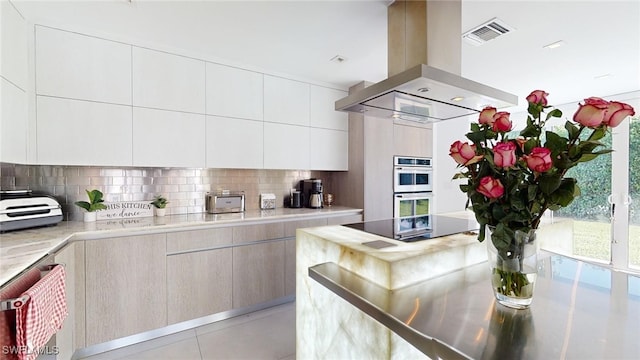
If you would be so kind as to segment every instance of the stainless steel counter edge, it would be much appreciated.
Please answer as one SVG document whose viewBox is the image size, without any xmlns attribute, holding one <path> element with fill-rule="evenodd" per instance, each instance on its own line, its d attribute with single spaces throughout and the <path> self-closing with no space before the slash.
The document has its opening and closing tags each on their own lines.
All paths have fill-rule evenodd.
<svg viewBox="0 0 640 360">
<path fill-rule="evenodd" d="M 471 358 L 435 339 L 415 330 L 387 312 L 348 288 L 343 284 L 349 284 L 353 287 L 357 288 L 359 293 L 365 293 L 374 298 L 384 297 L 384 293 L 389 291 L 333 263 L 324 263 L 309 268 L 308 273 L 310 277 L 351 304 L 387 327 L 392 331 L 410 343 L 430 358 L 437 359 L 467 360 Z"/>
<path fill-rule="evenodd" d="M 61 222 L 55 226 L 21 230 L 0 234 L 0 287 L 2 287 L 44 258 L 54 254 L 73 241 L 97 240 L 115 237 L 143 235 L 194 230 L 202 230 L 228 226 L 262 224 L 289 221 L 318 219 L 361 214 L 363 209 L 335 206 L 330 208 L 318 209 L 294 209 L 284 208 L 272 210 L 251 210 L 243 213 L 221 214 L 216 215 L 204 213 L 200 214 L 176 215 L 157 217 L 105 220 L 101 220 L 91 223 L 69 221 Z"/>
</svg>

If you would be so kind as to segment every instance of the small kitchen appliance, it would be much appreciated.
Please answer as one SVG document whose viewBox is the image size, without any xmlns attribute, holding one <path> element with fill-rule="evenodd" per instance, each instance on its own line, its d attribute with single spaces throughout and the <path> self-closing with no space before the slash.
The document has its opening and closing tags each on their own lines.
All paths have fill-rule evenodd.
<svg viewBox="0 0 640 360">
<path fill-rule="evenodd" d="M 321 179 L 307 179 L 302 181 L 301 185 L 304 201 L 304 207 L 315 208 L 323 208 L 323 187 Z"/>
<path fill-rule="evenodd" d="M 292 189 L 290 195 L 290 207 L 293 208 L 302 208 L 303 206 L 303 196 L 302 192 L 295 189 Z"/>
<path fill-rule="evenodd" d="M 34 195 L 31 190 L 14 190 L 10 191 L 0 191 L 0 232 L 44 226 L 54 225 L 63 220 L 62 210 L 59 203 L 52 197 L 45 195 Z"/>
<path fill-rule="evenodd" d="M 276 207 L 276 195 L 272 193 L 269 193 L 265 194 L 260 194 L 260 209 L 264 210 L 275 209 Z"/>
<path fill-rule="evenodd" d="M 245 210 L 245 196 L 244 192 L 234 192 L 224 191 L 212 194 L 208 192 L 206 195 L 205 206 L 207 213 L 214 214 L 244 212 Z"/>
<path fill-rule="evenodd" d="M 433 187 L 432 180 L 432 158 L 427 158 L 400 156 L 394 156 L 394 193 L 405 192 L 431 192 Z"/>
</svg>

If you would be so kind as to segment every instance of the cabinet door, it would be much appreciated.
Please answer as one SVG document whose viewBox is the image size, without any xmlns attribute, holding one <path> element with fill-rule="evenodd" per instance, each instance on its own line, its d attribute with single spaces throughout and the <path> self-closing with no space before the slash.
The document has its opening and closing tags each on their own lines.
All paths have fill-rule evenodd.
<svg viewBox="0 0 640 360">
<path fill-rule="evenodd" d="M 105 239 L 85 242 L 86 258 L 86 345 L 88 346 L 162 327 L 167 326 L 166 238 L 164 234 Z"/>
<path fill-rule="evenodd" d="M 116 42 L 40 26 L 36 26 L 36 48 L 35 52 L 36 70 L 36 94 L 131 105 L 131 46 Z"/>
<path fill-rule="evenodd" d="M 167 256 L 167 288 L 168 324 L 173 324 L 178 322 L 185 321 L 232 309 L 232 248 L 223 249 L 202 251 Z"/>
<path fill-rule="evenodd" d="M 348 140 L 348 132 L 337 130 L 314 128 L 310 128 L 309 131 L 310 140 L 309 145 L 309 168 L 313 170 L 333 170 L 344 171 L 348 170 L 348 159 L 349 155 Z"/>
<path fill-rule="evenodd" d="M 348 116 L 347 112 L 335 111 L 335 102 L 340 99 L 347 96 L 348 92 L 323 87 L 314 85 L 310 85 L 310 126 L 321 128 L 348 131 Z"/>
<path fill-rule="evenodd" d="M 264 75 L 264 121 L 298 125 L 309 126 L 309 84 L 277 77 Z"/>
<path fill-rule="evenodd" d="M 234 247 L 233 250 L 233 308 L 240 308 L 265 302 L 285 296 L 284 284 L 285 252 L 285 241 L 270 241 L 265 243 Z"/>
<path fill-rule="evenodd" d="M 262 121 L 246 120 L 234 118 L 228 118 L 212 116 L 207 116 L 206 121 L 206 167 L 211 168 L 240 168 L 259 169 L 263 168 L 263 138 L 264 134 Z"/>
<path fill-rule="evenodd" d="M 308 127 L 271 123 L 264 122 L 264 169 L 309 169 L 309 164 L 310 148 L 309 141 L 310 139 Z M 320 146 L 316 146 L 312 156 L 316 156 L 316 152 L 325 151 Z"/>
<path fill-rule="evenodd" d="M 295 296 L 296 290 L 296 240 L 295 238 L 296 237 L 285 239 L 285 284 L 284 286 L 285 296 Z"/>
<path fill-rule="evenodd" d="M 115 166 L 130 166 L 132 162 L 132 132 L 131 107 L 128 106 L 37 96 L 37 162 L 41 164 L 72 165 Z"/>
<path fill-rule="evenodd" d="M 56 344 L 60 352 L 57 357 L 60 359 L 71 359 L 76 349 L 85 348 L 85 276 L 84 241 L 70 243 L 55 255 L 54 262 L 60 264 L 64 264 L 66 275 L 66 295 L 68 315 L 64 322 L 62 329 L 55 334 Z"/>
<path fill-rule="evenodd" d="M 263 120 L 263 74 L 255 72 L 222 65 L 210 63 L 206 63 L 206 113 L 210 115 L 255 120 Z"/>
<path fill-rule="evenodd" d="M 133 166 L 196 167 L 205 167 L 205 116 L 203 115 L 181 112 L 140 108 L 134 107 L 133 112 Z"/>
<path fill-rule="evenodd" d="M 24 18 L 20 15 L 9 1 L 1 1 L 0 4 L 0 41 L 2 48 L 0 62 L 0 75 L 24 91 L 27 87 L 27 66 L 28 62 L 27 39 L 27 26 Z"/>
<path fill-rule="evenodd" d="M 411 156 L 428 157 L 432 157 L 432 146 L 433 142 L 432 135 L 432 129 L 426 128 L 394 124 L 394 147 L 395 155 Z"/>
<path fill-rule="evenodd" d="M 133 105 L 137 106 L 196 113 L 205 114 L 205 62 L 190 58 L 142 48 L 133 47 Z"/>
<path fill-rule="evenodd" d="M 0 78 L 0 92 L 2 95 L 0 101 L 0 161 L 4 162 L 21 163 L 27 163 L 27 135 L 28 131 L 27 118 L 27 96 L 25 92 L 3 78 Z"/>
</svg>

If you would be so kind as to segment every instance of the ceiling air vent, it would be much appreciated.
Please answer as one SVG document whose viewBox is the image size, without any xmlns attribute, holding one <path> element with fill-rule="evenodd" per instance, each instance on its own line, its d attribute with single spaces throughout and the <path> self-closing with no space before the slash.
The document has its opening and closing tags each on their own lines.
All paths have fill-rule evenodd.
<svg viewBox="0 0 640 360">
<path fill-rule="evenodd" d="M 499 36 L 515 30 L 513 27 L 508 25 L 501 20 L 497 18 L 493 18 L 487 22 L 468 31 L 461 36 L 469 43 L 477 46 L 481 45 L 490 40 L 494 39 Z"/>
</svg>

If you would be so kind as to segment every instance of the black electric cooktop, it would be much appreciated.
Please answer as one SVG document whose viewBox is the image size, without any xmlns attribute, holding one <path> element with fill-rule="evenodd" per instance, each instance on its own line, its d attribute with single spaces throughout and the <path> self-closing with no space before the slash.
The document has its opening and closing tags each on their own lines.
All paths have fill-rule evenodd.
<svg viewBox="0 0 640 360">
<path fill-rule="evenodd" d="M 477 233 L 479 226 L 475 220 L 462 219 L 443 215 L 429 215 L 413 218 L 398 218 L 355 223 L 343 225 L 355 229 L 389 238 L 407 242 L 426 240 L 458 233 L 471 232 Z"/>
</svg>

